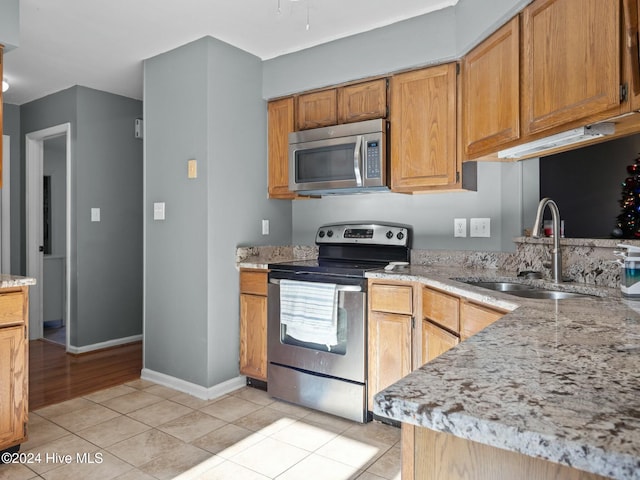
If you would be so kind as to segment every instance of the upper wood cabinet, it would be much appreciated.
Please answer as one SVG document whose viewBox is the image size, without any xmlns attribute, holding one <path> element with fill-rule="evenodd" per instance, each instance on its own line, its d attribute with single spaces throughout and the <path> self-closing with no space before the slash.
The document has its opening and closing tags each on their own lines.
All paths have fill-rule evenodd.
<svg viewBox="0 0 640 480">
<path fill-rule="evenodd" d="M 640 0 L 623 0 L 623 9 L 622 13 L 624 21 L 623 42 L 624 50 L 622 55 L 623 65 L 623 69 L 628 85 L 628 93 L 630 110 L 635 111 L 640 110 L 640 55 L 639 28 Z"/>
<path fill-rule="evenodd" d="M 523 51 L 522 78 L 522 128 L 525 135 L 537 133 L 613 109 L 620 108 L 620 0 L 537 0 L 524 9 L 522 17 Z"/>
<path fill-rule="evenodd" d="M 456 63 L 451 63 L 395 75 L 391 79 L 390 88 L 391 158 L 391 190 L 399 192 L 411 192 L 439 188 L 450 188 L 458 186 L 460 166 L 456 153 Z"/>
<path fill-rule="evenodd" d="M 288 183 L 289 178 L 288 157 L 288 137 L 289 133 L 294 131 L 294 101 L 293 97 L 290 97 L 268 102 L 268 192 L 269 198 L 291 199 L 296 196 L 289 190 Z"/>
<path fill-rule="evenodd" d="M 376 80 L 355 84 L 339 88 L 337 93 L 338 97 L 338 123 L 347 123 L 387 117 L 387 86 L 388 82 L 386 78 Z"/>
<path fill-rule="evenodd" d="M 472 158 L 480 154 L 497 150 L 500 145 L 516 140 L 520 137 L 520 23 L 518 15 L 465 56 L 461 65 L 462 98 L 461 123 L 465 158 Z"/>
<path fill-rule="evenodd" d="M 301 130 L 329 126 L 337 124 L 338 117 L 337 114 L 337 89 L 334 88 L 300 95 L 296 97 L 296 129 Z"/>
</svg>

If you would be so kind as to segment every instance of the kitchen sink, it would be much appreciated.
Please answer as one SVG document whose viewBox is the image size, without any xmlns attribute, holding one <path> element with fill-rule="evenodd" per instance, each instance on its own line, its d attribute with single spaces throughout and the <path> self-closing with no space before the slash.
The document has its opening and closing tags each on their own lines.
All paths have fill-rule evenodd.
<svg viewBox="0 0 640 480">
<path fill-rule="evenodd" d="M 548 290 L 534 289 L 529 290 L 524 290 L 507 292 L 517 296 L 535 299 L 545 299 L 558 300 L 576 298 L 586 298 L 591 296 L 589 295 L 572 292 L 560 291 Z"/>
<path fill-rule="evenodd" d="M 466 281 L 467 284 L 492 290 L 506 293 L 512 295 L 526 298 L 537 299 L 562 300 L 562 299 L 583 298 L 591 297 L 591 295 L 562 291 L 551 290 L 520 283 L 512 282 L 488 281 Z"/>
<path fill-rule="evenodd" d="M 476 282 L 464 282 L 470 285 L 476 286 L 493 290 L 505 292 L 524 291 L 531 290 L 536 287 L 520 283 L 508 282 L 479 281 Z"/>
</svg>

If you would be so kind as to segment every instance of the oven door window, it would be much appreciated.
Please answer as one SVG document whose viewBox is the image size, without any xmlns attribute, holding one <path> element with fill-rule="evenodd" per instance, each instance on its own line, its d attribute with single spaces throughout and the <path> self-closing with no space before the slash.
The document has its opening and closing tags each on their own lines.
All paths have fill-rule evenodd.
<svg viewBox="0 0 640 480">
<path fill-rule="evenodd" d="M 302 184 L 320 182 L 327 182 L 343 180 L 355 180 L 354 162 L 353 158 L 356 144 L 354 143 L 341 144 L 300 150 L 296 151 L 295 158 L 295 173 L 296 183 Z"/>
<path fill-rule="evenodd" d="M 322 344 L 306 341 L 302 341 L 287 333 L 287 325 L 280 324 L 280 340 L 282 344 L 291 345 L 308 349 L 331 353 L 338 355 L 346 355 L 347 351 L 348 337 L 348 311 L 344 304 L 344 296 L 342 292 L 339 292 L 337 306 L 337 343 L 333 345 Z"/>
</svg>

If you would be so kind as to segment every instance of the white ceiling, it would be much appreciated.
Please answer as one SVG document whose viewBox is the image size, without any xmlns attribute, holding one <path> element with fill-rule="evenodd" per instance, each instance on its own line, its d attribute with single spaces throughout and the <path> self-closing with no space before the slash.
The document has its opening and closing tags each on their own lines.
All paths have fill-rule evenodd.
<svg viewBox="0 0 640 480">
<path fill-rule="evenodd" d="M 212 36 L 253 54 L 264 60 L 393 23 L 456 4 L 457 0 L 167 0 L 20 0 L 20 46 L 5 55 L 4 76 L 12 86 L 4 95 L 5 102 L 19 105 L 75 85 L 81 85 L 142 100 L 142 61 L 207 35 Z M 308 15 L 309 29 L 305 29 Z"/>
</svg>

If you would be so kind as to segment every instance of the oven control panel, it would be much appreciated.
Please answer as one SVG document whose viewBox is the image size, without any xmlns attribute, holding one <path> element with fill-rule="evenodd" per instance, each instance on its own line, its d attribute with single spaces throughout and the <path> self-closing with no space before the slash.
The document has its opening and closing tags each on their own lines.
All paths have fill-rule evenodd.
<svg viewBox="0 0 640 480">
<path fill-rule="evenodd" d="M 333 224 L 325 225 L 319 228 L 316 235 L 316 244 L 359 244 L 399 246 L 405 247 L 410 245 L 411 229 L 408 225 L 370 223 L 352 224 Z"/>
</svg>

